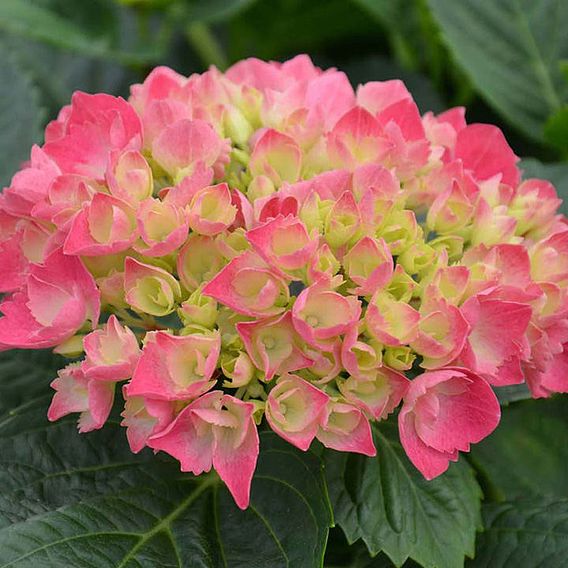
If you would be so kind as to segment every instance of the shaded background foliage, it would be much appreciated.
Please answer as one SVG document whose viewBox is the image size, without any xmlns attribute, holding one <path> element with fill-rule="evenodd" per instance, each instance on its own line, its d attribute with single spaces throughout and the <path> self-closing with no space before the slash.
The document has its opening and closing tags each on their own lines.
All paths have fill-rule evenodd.
<svg viewBox="0 0 568 568">
<path fill-rule="evenodd" d="M 565 397 L 530 402 L 523 389 L 507 388 L 498 394 L 505 407 L 501 428 L 437 480 L 426 483 L 404 457 L 392 420 L 375 428 L 377 458 L 342 455 L 316 448 L 304 455 L 265 432 L 262 436 L 262 456 L 254 482 L 251 509 L 240 513 L 214 475 L 196 479 L 181 474 L 169 460 L 129 453 L 116 416 L 105 431 L 78 437 L 72 419 L 49 425 L 44 417 L 49 398 L 48 385 L 59 363 L 45 353 L 1 353 L 0 358 L 0 567 L 185 566 L 315 566 L 373 568 L 392 566 L 461 567 L 565 567 L 568 556 L 568 406 Z M 568 1 L 554 0 L 0 0 L 0 184 L 6 185 L 34 142 L 41 143 L 42 129 L 77 89 L 128 96 L 128 85 L 140 81 L 156 64 L 166 64 L 185 74 L 203 71 L 212 63 L 223 69 L 246 56 L 280 60 L 306 51 L 320 66 L 336 66 L 347 72 L 353 83 L 402 77 L 423 112 L 465 104 L 468 121 L 498 123 L 519 157 L 526 175 L 551 179 L 564 198 L 568 192 Z"/>
</svg>

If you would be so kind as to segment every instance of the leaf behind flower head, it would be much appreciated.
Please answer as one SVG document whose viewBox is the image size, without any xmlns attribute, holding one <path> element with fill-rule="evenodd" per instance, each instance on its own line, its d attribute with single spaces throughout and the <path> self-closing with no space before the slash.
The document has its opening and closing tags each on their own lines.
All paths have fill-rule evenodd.
<svg viewBox="0 0 568 568">
<path fill-rule="evenodd" d="M 559 395 L 550 399 L 518 402 L 509 406 L 503 414 L 499 428 L 488 438 L 472 448 L 471 457 L 476 468 L 483 472 L 485 479 L 489 481 L 495 497 L 509 499 L 514 499 L 532 496 L 552 496 L 568 498 L 568 444 L 566 443 L 568 431 L 568 401 L 566 396 Z"/>
<path fill-rule="evenodd" d="M 73 2 L 67 6 L 69 14 L 61 15 L 51 6 L 46 6 L 41 2 L 25 0 L 1 0 L 0 5 L 0 30 L 32 40 L 37 40 L 64 50 L 77 54 L 114 61 L 124 64 L 139 65 L 158 60 L 164 57 L 165 43 L 159 35 L 146 45 L 138 44 L 123 48 L 120 44 L 121 37 L 114 37 L 113 4 L 105 1 Z"/>
<path fill-rule="evenodd" d="M 568 85 L 562 76 L 561 60 L 568 57 L 568 35 L 565 31 L 565 23 L 568 17 L 568 4 L 563 0 L 460 0 L 429 0 L 429 6 L 442 31 L 443 36 L 456 59 L 470 77 L 482 96 L 508 120 L 532 139 L 543 141 L 543 126 L 549 115 L 559 110 L 568 98 Z"/>
<path fill-rule="evenodd" d="M 463 459 L 452 465 L 446 473 L 431 481 L 426 481 L 408 460 L 398 440 L 395 420 L 374 427 L 377 456 L 373 458 L 327 451 L 325 455 L 327 480 L 336 520 L 345 533 L 350 543 L 362 538 L 372 556 L 381 551 L 387 554 L 396 566 L 401 566 L 409 557 L 425 567 L 438 568 L 457 568 L 463 566 L 465 556 L 473 556 L 476 530 L 480 527 L 480 506 L 481 492 L 471 469 Z"/>
<path fill-rule="evenodd" d="M 467 568 L 507 568 L 511 566 L 526 568 L 544 567 L 549 568 L 565 568 L 568 555 L 568 499 L 561 500 L 549 498 L 544 500 L 529 499 L 499 504 L 486 505 L 483 510 L 484 522 L 486 528 L 479 538 L 475 559 L 467 564 Z"/>
<path fill-rule="evenodd" d="M 19 168 L 22 162 L 29 158 L 30 147 L 40 139 L 40 131 L 43 120 L 43 110 L 39 101 L 38 93 L 29 76 L 5 46 L 0 43 L 0 97 L 0 130 L 2 134 L 0 141 L 0 190 L 9 183 L 11 177 Z"/>
<path fill-rule="evenodd" d="M 44 417 L 49 397 L 45 396 L 12 409 L 0 422 L 0 566 L 33 567 L 92 566 L 113 568 L 131 566 L 282 566 L 321 567 L 329 527 L 332 521 L 320 460 L 312 454 L 299 452 L 267 431 L 261 435 L 261 453 L 252 487 L 251 505 L 245 512 L 237 508 L 225 487 L 214 473 L 196 477 L 180 472 L 177 462 L 145 451 L 137 455 L 131 453 L 117 422 L 112 420 L 101 431 L 79 436 L 72 418 L 49 424 Z"/>
<path fill-rule="evenodd" d="M 11 350 L 0 353 L 0 432 L 2 428 L 3 413 L 8 413 L 13 408 L 30 401 L 39 395 L 46 393 L 49 382 L 57 376 L 57 370 L 63 366 L 63 359 L 45 350 Z"/>
</svg>

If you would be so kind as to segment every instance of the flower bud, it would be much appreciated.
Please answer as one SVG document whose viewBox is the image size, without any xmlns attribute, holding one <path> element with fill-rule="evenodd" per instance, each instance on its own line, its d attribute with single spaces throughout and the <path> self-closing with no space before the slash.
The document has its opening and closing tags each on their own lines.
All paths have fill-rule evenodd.
<svg viewBox="0 0 568 568">
<path fill-rule="evenodd" d="M 439 253 L 445 252 L 447 254 L 448 260 L 454 262 L 462 256 L 464 247 L 464 241 L 463 237 L 455 235 L 447 235 L 438 237 L 428 242 L 429 246 L 430 246 Z"/>
<path fill-rule="evenodd" d="M 383 359 L 385 365 L 395 370 L 400 371 L 410 370 L 412 367 L 416 357 L 411 348 L 406 346 L 400 346 L 394 347 L 390 346 L 385 348 Z"/>
<path fill-rule="evenodd" d="M 408 303 L 414 295 L 417 286 L 416 282 L 404 269 L 401 265 L 397 265 L 390 281 L 385 288 L 385 291 L 398 301 Z"/>
<path fill-rule="evenodd" d="M 238 228 L 234 230 L 235 231 L 222 233 L 215 238 L 215 243 L 219 251 L 227 260 L 231 260 L 245 251 L 251 249 L 250 244 L 247 239 L 245 229 L 241 228 Z"/>
<path fill-rule="evenodd" d="M 196 324 L 208 328 L 212 328 L 215 324 L 218 314 L 217 303 L 213 298 L 202 295 L 201 290 L 198 289 L 192 293 L 186 301 L 181 304 L 178 313 L 184 325 Z"/>
<path fill-rule="evenodd" d="M 224 381 L 224 386 L 228 388 L 238 388 L 246 385 L 253 379 L 255 372 L 255 368 L 249 356 L 245 352 L 241 351 L 236 354 L 237 355 L 229 354 L 222 358 L 221 367 L 224 375 L 231 380 Z"/>
<path fill-rule="evenodd" d="M 156 316 L 164 316 L 174 311 L 176 304 L 181 299 L 181 289 L 179 283 L 169 272 L 157 267 L 141 263 L 128 256 L 125 262 L 124 284 L 125 288 L 125 299 L 131 307 L 144 313 Z"/>
<path fill-rule="evenodd" d="M 325 220 L 324 231 L 326 241 L 334 249 L 346 244 L 354 239 L 360 228 L 360 216 L 358 208 L 352 193 L 346 190 L 339 199 L 331 208 Z"/>
<path fill-rule="evenodd" d="M 340 269 L 341 265 L 327 244 L 325 242 L 316 252 L 308 266 L 307 275 L 308 284 L 313 284 L 322 278 L 329 281 L 332 288 L 341 283 L 343 279 L 340 275 L 336 276 Z"/>
<path fill-rule="evenodd" d="M 470 221 L 473 215 L 475 209 L 475 205 L 471 198 L 467 195 L 456 181 L 446 191 L 438 195 L 428 210 L 427 219 L 427 226 L 434 231 L 439 234 L 455 233 L 464 228 Z"/>
<path fill-rule="evenodd" d="M 398 256 L 397 261 L 405 270 L 409 274 L 421 274 L 431 268 L 437 256 L 436 250 L 423 242 L 418 241 L 412 244 L 402 253 Z"/>
<path fill-rule="evenodd" d="M 225 111 L 223 119 L 224 133 L 235 143 L 239 145 L 243 145 L 247 143 L 253 132 L 253 128 L 243 113 L 236 106 L 230 106 L 225 108 Z"/>
<path fill-rule="evenodd" d="M 382 228 L 378 231 L 377 235 L 383 238 L 388 245 L 390 250 L 393 255 L 398 255 L 402 253 L 421 237 L 422 239 L 422 230 L 416 220 L 414 212 L 410 210 L 394 211 L 389 217 Z"/>
</svg>

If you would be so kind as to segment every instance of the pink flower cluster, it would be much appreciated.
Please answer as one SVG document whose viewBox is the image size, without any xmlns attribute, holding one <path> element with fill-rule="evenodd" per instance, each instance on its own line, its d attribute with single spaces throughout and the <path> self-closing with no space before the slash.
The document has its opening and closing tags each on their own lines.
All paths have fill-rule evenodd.
<svg viewBox="0 0 568 568">
<path fill-rule="evenodd" d="M 568 224 L 557 211 L 560 202 L 551 183 L 536 179 L 522 181 L 516 157 L 498 127 L 465 123 L 463 108 L 422 116 L 402 81 L 371 82 L 353 89 L 343 72 L 317 69 L 306 55 L 281 64 L 250 59 L 236 64 L 223 75 L 215 69 L 187 78 L 161 66 L 133 88 L 129 101 L 104 94 L 77 93 L 45 131 L 45 145 L 33 147 L 30 159 L 0 196 L 0 293 L 0 348 L 48 348 L 74 359 L 51 385 L 56 390 L 48 415 L 51 420 L 77 412 L 82 433 L 104 426 L 120 383 L 124 399 L 123 424 L 133 453 L 147 446 L 178 458 L 182 469 L 197 474 L 215 468 L 242 509 L 247 506 L 259 448 L 257 428 L 264 416 L 271 430 L 303 451 L 316 439 L 334 450 L 375 454 L 369 421 L 382 421 L 402 403 L 398 416 L 401 442 L 410 459 L 428 480 L 440 474 L 463 452 L 495 430 L 501 411 L 492 387 L 526 382 L 536 398 L 568 390 Z"/>
</svg>

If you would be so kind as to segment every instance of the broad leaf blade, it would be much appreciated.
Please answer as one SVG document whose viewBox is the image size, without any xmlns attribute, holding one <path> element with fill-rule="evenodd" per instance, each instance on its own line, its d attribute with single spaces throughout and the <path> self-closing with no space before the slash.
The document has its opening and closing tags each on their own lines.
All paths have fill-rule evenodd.
<svg viewBox="0 0 568 568">
<path fill-rule="evenodd" d="M 97 57 L 114 60 L 126 64 L 142 64 L 160 59 L 164 47 L 158 40 L 147 46 L 137 46 L 133 49 L 120 49 L 113 45 L 111 34 L 94 33 L 79 26 L 72 21 L 43 6 L 24 0 L 1 0 L 0 5 L 0 30 L 30 39 L 37 40 L 71 52 L 92 57 Z"/>
<path fill-rule="evenodd" d="M 497 497 L 512 499 L 530 496 L 549 495 L 568 498 L 568 413 L 568 397 L 560 396 L 552 399 L 520 402 L 507 408 L 497 429 L 491 436 L 472 448 L 471 454 L 476 466 L 483 471 Z"/>
<path fill-rule="evenodd" d="M 479 537 L 475 560 L 467 564 L 471 568 L 507 568 L 514 566 L 521 568 L 565 568 L 568 555 L 568 500 L 548 499 L 550 500 L 528 500 L 485 506 L 483 511 L 485 530 Z"/>
<path fill-rule="evenodd" d="M 227 20 L 236 15 L 244 11 L 259 0 L 199 0 L 191 3 L 188 7 L 188 13 L 192 21 L 213 22 L 218 22 Z"/>
<path fill-rule="evenodd" d="M 568 105 L 564 105 L 559 111 L 549 117 L 544 127 L 544 137 L 547 142 L 561 151 L 565 157 L 568 153 Z"/>
<path fill-rule="evenodd" d="M 273 0 L 255 2 L 250 8 L 231 19 L 227 44 L 230 61 L 236 61 L 252 54 L 263 59 L 287 59 L 292 54 L 302 53 L 319 54 L 325 53 L 326 47 L 348 45 L 353 46 L 353 37 L 357 37 L 358 42 L 375 39 L 377 35 L 377 24 L 358 6 L 344 0 Z M 326 67 L 338 63 L 337 59 L 330 61 L 322 61 L 316 56 L 316 63 Z"/>
<path fill-rule="evenodd" d="M 534 140 L 543 140 L 543 126 L 549 115 L 559 110 L 568 97 L 568 84 L 562 76 L 560 61 L 568 57 L 568 37 L 565 27 L 568 17 L 568 3 L 564 0 L 429 0 L 429 4 L 437 21 L 441 26 L 444 38 L 457 60 L 463 67 L 481 94 L 507 119 Z"/>
<path fill-rule="evenodd" d="M 351 543 L 362 537 L 372 555 L 382 551 L 388 555 L 397 566 L 410 557 L 426 567 L 445 568 L 462 567 L 465 555 L 473 556 L 476 529 L 480 526 L 479 512 L 481 492 L 468 465 L 463 460 L 452 465 L 447 473 L 433 481 L 426 481 L 408 460 L 397 438 L 394 425 L 387 423 L 379 426 L 375 433 L 377 454 L 375 458 L 326 452 L 326 472 L 336 520 Z"/>
<path fill-rule="evenodd" d="M 38 94 L 29 76 L 10 52 L 0 44 L 0 59 L 2 63 L 0 67 L 0 131 L 2 135 L 0 139 L 0 189 L 9 183 L 11 177 L 19 168 L 22 162 L 29 158 L 31 146 L 41 138 L 40 132 L 43 120 L 43 110 L 40 104 Z"/>
<path fill-rule="evenodd" d="M 3 428 L 3 414 L 7 413 L 12 409 L 24 403 L 28 403 L 36 397 L 49 391 L 48 385 L 56 376 L 57 370 L 64 365 L 62 358 L 55 355 L 48 351 L 11 350 L 0 353 L 0 436 L 2 436 Z"/>
<path fill-rule="evenodd" d="M 44 398 L 24 408 L 13 409 L 6 424 L 0 423 L 0 482 L 4 490 L 0 501 L 0 553 L 0 566 L 36 567 L 91 566 L 115 568 L 119 566 L 254 566 L 294 566 L 310 568 L 321 565 L 331 517 L 320 460 L 313 455 L 301 453 L 268 432 L 261 435 L 261 454 L 252 490 L 251 506 L 244 512 L 238 509 L 222 483 L 215 475 L 196 477 L 180 472 L 178 464 L 145 451 L 137 456 L 131 453 L 116 422 L 111 422 L 102 431 L 80 436 L 72 418 L 49 424 L 44 417 L 48 400 Z"/>
<path fill-rule="evenodd" d="M 42 104 L 47 108 L 49 117 L 56 117 L 62 106 L 69 104 L 72 94 L 76 89 L 91 93 L 109 93 L 127 98 L 129 94 L 129 85 L 141 79 L 133 70 L 108 61 L 81 56 L 38 42 L 31 41 L 22 37 L 6 34 L 1 41 L 9 50 L 18 53 L 18 63 L 28 72 L 41 94 Z M 53 68 L 58 70 L 57 76 L 53 74 Z"/>
</svg>

